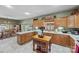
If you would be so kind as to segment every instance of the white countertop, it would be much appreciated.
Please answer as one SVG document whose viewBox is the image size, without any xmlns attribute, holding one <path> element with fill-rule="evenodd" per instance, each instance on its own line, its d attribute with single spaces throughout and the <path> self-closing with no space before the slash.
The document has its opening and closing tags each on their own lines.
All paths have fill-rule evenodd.
<svg viewBox="0 0 79 59">
<path fill-rule="evenodd" d="M 15 34 L 23 34 L 33 32 L 35 31 L 25 31 L 23 32 L 18 32 Z"/>
</svg>

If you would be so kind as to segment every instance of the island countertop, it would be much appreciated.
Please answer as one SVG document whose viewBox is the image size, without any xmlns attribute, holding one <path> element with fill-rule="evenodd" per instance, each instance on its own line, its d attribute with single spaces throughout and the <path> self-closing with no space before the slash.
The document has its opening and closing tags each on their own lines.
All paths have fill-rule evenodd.
<svg viewBox="0 0 79 59">
<path fill-rule="evenodd" d="M 15 33 L 20 35 L 32 32 L 35 32 L 33 31 L 22 31 L 24 32 L 19 32 Z"/>
</svg>

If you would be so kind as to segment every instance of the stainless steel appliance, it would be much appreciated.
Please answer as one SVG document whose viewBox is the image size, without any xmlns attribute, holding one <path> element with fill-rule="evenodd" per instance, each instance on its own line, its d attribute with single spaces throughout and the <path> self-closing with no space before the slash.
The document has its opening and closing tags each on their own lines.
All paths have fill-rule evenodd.
<svg viewBox="0 0 79 59">
<path fill-rule="evenodd" d="M 79 28 L 71 28 L 69 29 L 71 33 L 72 34 L 79 35 Z"/>
</svg>

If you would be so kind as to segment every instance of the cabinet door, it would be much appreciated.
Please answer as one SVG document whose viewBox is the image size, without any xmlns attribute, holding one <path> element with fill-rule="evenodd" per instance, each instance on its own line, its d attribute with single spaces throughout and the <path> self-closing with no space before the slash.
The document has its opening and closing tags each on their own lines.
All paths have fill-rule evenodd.
<svg viewBox="0 0 79 59">
<path fill-rule="evenodd" d="M 67 19 L 67 27 L 70 28 L 74 28 L 75 26 L 75 15 L 71 16 L 70 15 Z"/>
<path fill-rule="evenodd" d="M 27 39 L 26 37 L 27 41 L 28 41 L 32 40 L 32 36 L 35 34 L 32 32 L 28 33 L 26 35 Z"/>
<path fill-rule="evenodd" d="M 43 21 L 44 20 L 35 20 L 37 21 L 33 21 L 33 27 L 39 27 L 44 26 Z"/>
<path fill-rule="evenodd" d="M 79 15 L 76 15 L 75 22 L 75 27 L 78 28 L 79 28 Z"/>
<path fill-rule="evenodd" d="M 63 18 L 58 18 L 53 21 L 55 21 L 55 25 L 56 27 L 60 26 L 67 27 L 67 18 L 65 17 L 61 17 Z"/>
<path fill-rule="evenodd" d="M 59 35 L 55 34 L 54 34 L 52 38 L 51 43 L 52 43 L 56 44 L 61 45 L 61 40 Z"/>
<path fill-rule="evenodd" d="M 26 35 L 24 33 L 22 36 L 21 34 L 20 41 L 19 43 L 22 44 L 26 42 Z"/>
<path fill-rule="evenodd" d="M 67 47 L 71 46 L 70 45 L 70 43 L 69 45 L 70 41 L 69 36 L 65 35 L 61 35 L 60 37 L 61 41 L 61 45 Z"/>
</svg>

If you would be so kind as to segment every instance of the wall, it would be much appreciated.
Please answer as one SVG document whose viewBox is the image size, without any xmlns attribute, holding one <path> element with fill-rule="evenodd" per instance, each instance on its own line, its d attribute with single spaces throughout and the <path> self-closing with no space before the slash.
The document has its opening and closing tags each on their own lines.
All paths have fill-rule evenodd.
<svg viewBox="0 0 79 59">
<path fill-rule="evenodd" d="M 61 17 L 68 16 L 70 15 L 71 11 L 62 11 L 64 12 L 60 12 L 53 14 L 50 15 L 52 16 L 56 16 L 57 18 Z"/>
<path fill-rule="evenodd" d="M 21 30 L 24 31 L 31 30 L 33 19 L 23 19 L 25 20 L 21 21 Z"/>
<path fill-rule="evenodd" d="M 0 25 L 2 25 L 6 27 L 7 29 L 11 29 L 15 24 L 19 24 L 19 22 L 17 20 L 5 18 L 0 18 Z"/>
<path fill-rule="evenodd" d="M 68 16 L 71 14 L 72 10 L 67 10 L 69 11 L 65 11 L 53 13 L 45 15 L 39 16 L 38 17 L 40 20 L 42 17 L 49 16 L 53 16 L 51 17 L 56 16 L 58 18 Z"/>
<path fill-rule="evenodd" d="M 45 16 L 49 16 L 49 15 L 53 17 L 54 16 L 58 17 L 57 18 L 66 16 L 70 16 L 71 13 L 74 9 L 74 8 L 71 10 L 62 11 L 58 12 L 49 14 L 40 16 L 37 17 L 40 18 L 40 19 Z M 79 7 L 78 5 L 75 9 L 78 9 L 79 11 Z"/>
</svg>

